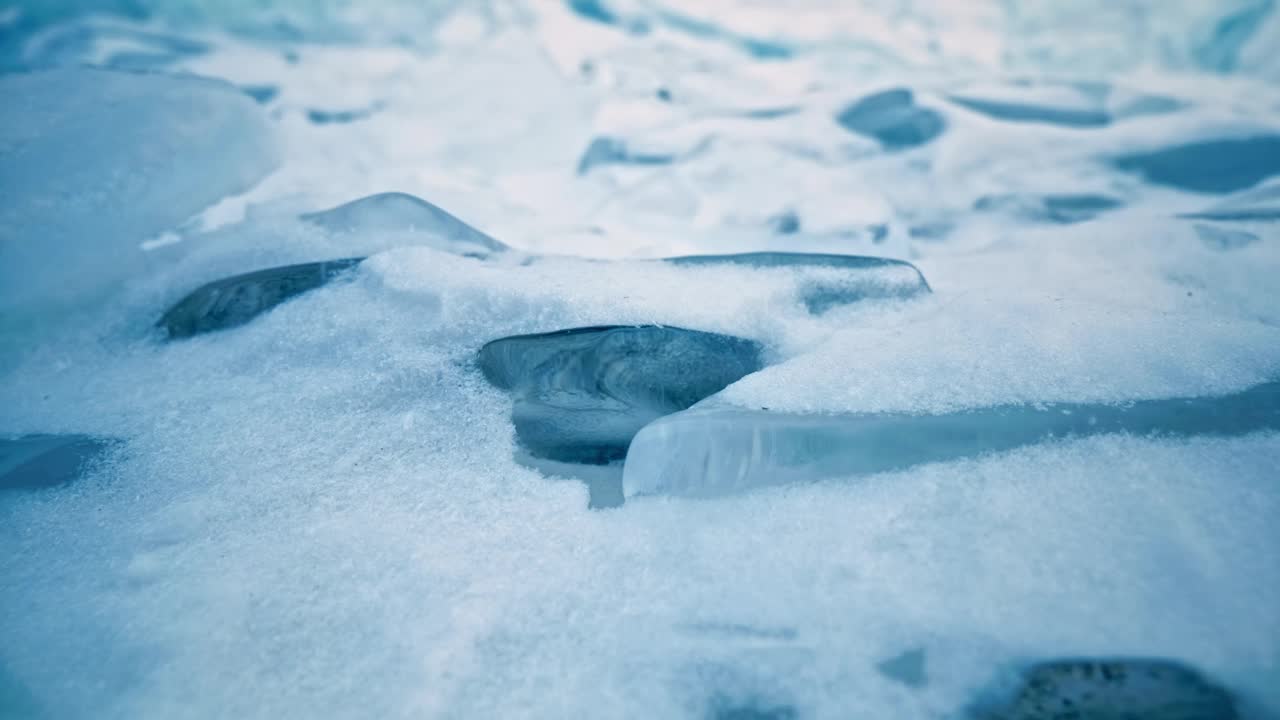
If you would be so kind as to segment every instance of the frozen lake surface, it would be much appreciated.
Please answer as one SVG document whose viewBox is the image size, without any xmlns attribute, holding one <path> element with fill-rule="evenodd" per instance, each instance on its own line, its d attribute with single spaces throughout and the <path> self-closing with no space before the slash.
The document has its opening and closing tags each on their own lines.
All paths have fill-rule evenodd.
<svg viewBox="0 0 1280 720">
<path fill-rule="evenodd" d="M 21 0 L 0 7 L 0 718 L 250 717 L 1040 718 L 1067 699 L 1086 717 L 1270 720 L 1280 714 L 1280 5 L 1272 0 L 1019 2 L 930 0 L 547 0 L 258 2 Z"/>
</svg>

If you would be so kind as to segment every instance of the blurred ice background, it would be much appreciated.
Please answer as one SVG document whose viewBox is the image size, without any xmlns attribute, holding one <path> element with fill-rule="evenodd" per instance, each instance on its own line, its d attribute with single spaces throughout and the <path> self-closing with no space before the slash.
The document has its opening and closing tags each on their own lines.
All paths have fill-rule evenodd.
<svg viewBox="0 0 1280 720">
<path fill-rule="evenodd" d="M 712 499 L 638 497 L 608 511 L 588 510 L 586 486 L 519 465 L 508 396 L 486 384 L 472 361 L 482 343 L 505 336 L 600 324 L 662 323 L 758 340 L 770 365 L 714 397 L 715 408 L 815 415 L 955 413 L 996 406 L 1224 397 L 1280 378 L 1280 11 L 1273 0 L 698 0 L 281 1 L 259 0 L 29 0 L 0 8 L 0 437 L 72 433 L 119 439 L 74 483 L 38 490 L 0 489 L 0 717 L 952 717 L 1018 662 L 1064 656 L 1158 656 L 1190 663 L 1230 687 L 1257 718 L 1280 709 L 1280 443 L 1276 427 L 1225 437 L 1114 435 L 1070 438 L 865 477 L 826 477 Z M 814 315 L 803 302 L 804 277 L 753 269 L 586 262 L 765 250 L 866 254 L 914 261 L 934 289 L 926 298 L 866 301 Z M 153 326 L 165 310 L 202 283 L 260 268 L 373 254 L 352 273 L 236 329 L 166 344 Z M 297 217 L 387 190 L 420 196 L 516 251 L 490 260 L 467 255 L 477 238 L 409 211 L 324 225 Z M 921 651 L 926 679 L 907 683 L 881 666 Z M 647 461 L 676 456 L 659 444 Z"/>
</svg>

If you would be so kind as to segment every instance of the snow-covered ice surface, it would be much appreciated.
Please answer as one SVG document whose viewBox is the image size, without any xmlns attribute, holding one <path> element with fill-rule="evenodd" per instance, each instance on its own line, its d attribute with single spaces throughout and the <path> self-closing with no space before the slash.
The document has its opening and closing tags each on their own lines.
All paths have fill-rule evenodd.
<svg viewBox="0 0 1280 720">
<path fill-rule="evenodd" d="M 980 416 L 986 408 L 1154 407 L 1171 398 L 1239 398 L 1280 375 L 1280 6 L 1271 0 L 1165 1 L 669 0 L 287 2 L 34 0 L 0 4 L 0 422 L 0 454 L 87 438 L 99 449 L 78 480 L 48 488 L 0 486 L 0 716 L 65 718 L 208 717 L 954 717 L 1025 664 L 1052 658 L 1140 656 L 1180 660 L 1236 693 L 1246 719 L 1280 713 L 1280 428 L 1269 422 L 1221 433 L 1070 436 L 863 476 L 822 473 L 704 499 L 643 495 L 608 510 L 589 510 L 587 486 L 521 465 L 510 396 L 486 382 L 475 360 L 484 343 L 508 336 L 604 325 L 665 325 L 759 342 L 764 367 L 690 410 L 818 419 L 856 414 Z M 155 324 L 171 307 L 205 284 L 269 267 L 369 257 L 238 326 L 172 340 Z M 933 291 L 908 297 L 867 296 L 833 269 L 637 259 L 761 251 L 869 254 L 914 262 Z M 852 302 L 812 306 L 822 283 L 848 283 Z"/>
</svg>

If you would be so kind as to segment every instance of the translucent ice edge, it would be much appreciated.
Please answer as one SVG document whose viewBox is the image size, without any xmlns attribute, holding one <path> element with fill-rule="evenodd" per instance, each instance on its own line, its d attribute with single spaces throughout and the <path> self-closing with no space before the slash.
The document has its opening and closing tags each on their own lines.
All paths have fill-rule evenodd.
<svg viewBox="0 0 1280 720">
<path fill-rule="evenodd" d="M 775 485 L 870 474 L 1008 450 L 1056 438 L 1088 436 L 1107 433 L 1233 436 L 1280 427 L 1280 383 L 1274 381 L 1224 396 L 1148 400 L 1122 405 L 1064 403 L 997 407 L 939 415 L 883 414 L 807 415 L 718 407 L 697 408 L 658 420 L 639 431 L 628 450 L 623 479 L 625 496 L 664 494 L 711 497 Z"/>
</svg>

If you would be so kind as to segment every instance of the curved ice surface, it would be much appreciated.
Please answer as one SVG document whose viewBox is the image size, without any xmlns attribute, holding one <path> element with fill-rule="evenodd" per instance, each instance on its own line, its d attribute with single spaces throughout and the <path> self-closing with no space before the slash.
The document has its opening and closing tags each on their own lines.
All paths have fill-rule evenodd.
<svg viewBox="0 0 1280 720">
<path fill-rule="evenodd" d="M 737 254 L 680 256 L 663 259 L 668 263 L 684 266 L 734 265 L 755 268 L 791 268 L 841 271 L 838 276 L 821 275 L 807 279 L 800 291 L 801 300 L 809 311 L 816 314 L 837 306 L 869 299 L 909 298 L 932 291 L 922 273 L 912 264 L 906 261 L 881 257 L 811 253 L 769 252 L 754 252 Z"/>
<path fill-rule="evenodd" d="M 1057 106 L 952 95 L 948 99 L 952 102 L 968 109 L 996 119 L 1011 122 L 1042 123 L 1077 128 L 1094 128 L 1108 125 L 1111 121 L 1111 115 L 1101 108 Z"/>
<path fill-rule="evenodd" d="M 1219 221 L 1262 222 L 1280 220 L 1280 183 L 1273 182 L 1240 192 L 1223 199 L 1200 211 L 1185 214 L 1181 217 Z"/>
<path fill-rule="evenodd" d="M 1005 697 L 976 703 L 968 715 L 975 720 L 1043 720 L 1049 718 L 1085 720 L 1117 720 L 1121 718 L 1148 720 L 1234 720 L 1239 717 L 1236 700 L 1229 691 L 1206 678 L 1193 668 L 1175 661 L 1143 658 L 1081 658 L 1048 661 L 1035 664 L 1024 672 L 1019 686 Z"/>
<path fill-rule="evenodd" d="M 333 232 L 357 234 L 382 233 L 410 233 L 423 240 L 425 245 L 444 251 L 459 254 L 487 254 L 504 251 L 508 248 L 501 242 L 478 230 L 432 203 L 403 192 L 384 192 L 357 199 L 328 210 L 302 214 L 302 219 Z"/>
<path fill-rule="evenodd" d="M 236 327 L 244 324 L 261 314 L 296 296 L 324 285 L 339 275 L 362 262 L 365 258 L 347 258 L 335 260 L 298 264 L 261 270 L 225 278 L 205 284 L 185 297 L 166 312 L 157 324 L 166 330 L 171 339 L 185 338 L 204 333 Z"/>
<path fill-rule="evenodd" d="M 97 297 L 143 267 L 146 259 L 138 244 L 174 227 L 227 195 L 246 190 L 277 164 L 272 131 L 256 103 L 228 83 L 191 77 L 134 74 L 77 68 L 0 76 L 0 187 L 0 308 L 75 305 Z"/>
<path fill-rule="evenodd" d="M 651 420 L 689 407 L 761 367 L 761 347 L 753 341 L 712 333 L 661 326 L 600 326 L 510 337 L 489 342 L 480 349 L 477 362 L 491 384 L 514 393 L 513 419 L 519 440 L 534 456 L 562 462 L 605 463 L 622 458 L 634 434 Z"/>
<path fill-rule="evenodd" d="M 807 415 L 723 407 L 699 408 L 660 419 L 638 432 L 627 454 L 623 482 L 625 495 L 666 494 L 689 496 L 717 496 L 768 486 L 876 473 L 1007 450 L 1052 439 L 1109 433 L 1231 436 L 1280 427 L 1280 383 L 1271 382 L 1225 396 L 1145 400 L 1122 405 L 1061 403 L 1005 406 L 939 415 L 879 414 Z"/>
<path fill-rule="evenodd" d="M 110 444 L 105 440 L 86 435 L 69 434 L 65 435 L 31 435 L 10 439 L 0 439 L 0 490 L 34 489 L 59 485 L 77 478 L 85 464 L 104 451 Z"/>
<path fill-rule="evenodd" d="M 836 119 L 839 124 L 851 132 L 876 139 L 887 149 L 904 149 L 926 144 L 942 133 L 946 125 L 943 115 L 934 110 L 916 105 L 913 92 L 906 88 L 894 88 L 869 95 L 853 103 L 837 114 Z"/>
<path fill-rule="evenodd" d="M 1280 172 L 1280 134 L 1259 134 L 1251 137 L 1227 138 L 1199 141 L 1150 151 L 1122 155 L 1112 159 L 1112 164 L 1120 170 L 1137 173 L 1150 182 L 1196 192 L 1215 193 L 1227 193 L 1248 188 Z"/>
</svg>

